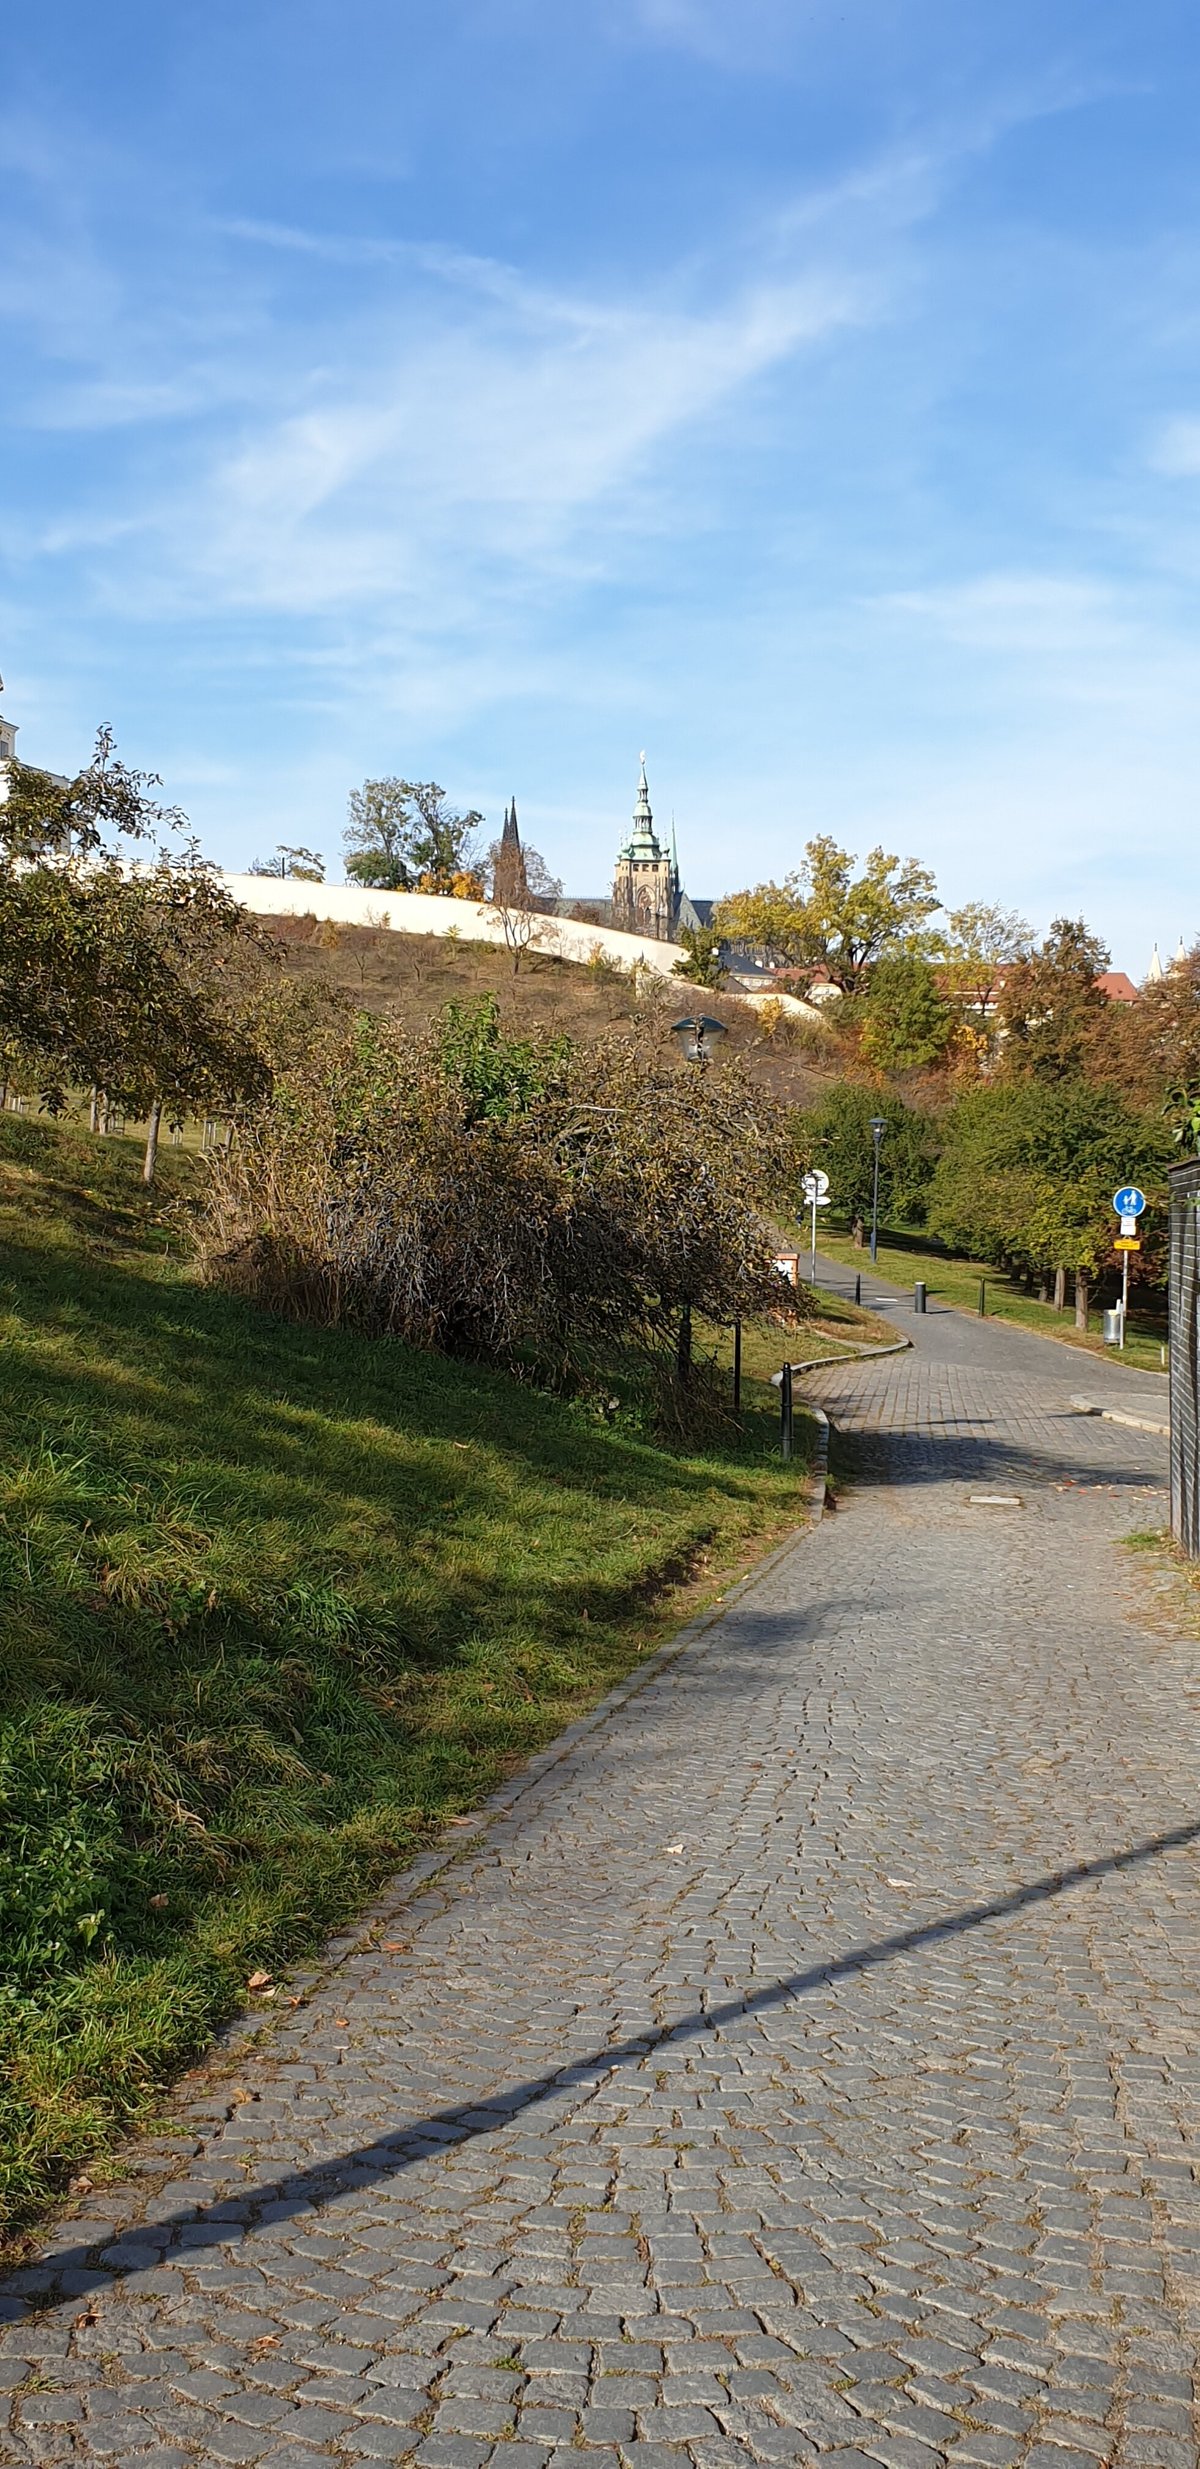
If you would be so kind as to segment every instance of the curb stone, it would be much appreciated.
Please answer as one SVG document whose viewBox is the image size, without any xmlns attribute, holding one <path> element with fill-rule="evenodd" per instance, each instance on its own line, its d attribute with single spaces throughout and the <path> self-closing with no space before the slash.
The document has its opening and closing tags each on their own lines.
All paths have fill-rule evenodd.
<svg viewBox="0 0 1200 2469">
<path fill-rule="evenodd" d="M 912 1349 L 912 1339 L 903 1337 L 896 1341 L 861 1346 L 844 1355 L 820 1357 L 793 1363 L 789 1367 L 794 1374 L 816 1370 L 825 1370 L 867 1359 L 888 1356 Z"/>
<path fill-rule="evenodd" d="M 1107 1407 L 1081 1396 L 1073 1396 L 1070 1400 L 1071 1409 L 1077 1414 L 1100 1418 L 1126 1427 L 1150 1432 L 1162 1437 L 1170 1438 L 1170 1423 L 1157 1419 L 1153 1419 L 1122 1409 Z"/>
</svg>

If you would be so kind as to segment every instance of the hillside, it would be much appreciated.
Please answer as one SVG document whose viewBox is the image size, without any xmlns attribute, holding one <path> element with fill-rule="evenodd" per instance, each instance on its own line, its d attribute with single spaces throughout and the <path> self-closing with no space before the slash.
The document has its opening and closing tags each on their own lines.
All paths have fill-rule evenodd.
<svg viewBox="0 0 1200 2469">
<path fill-rule="evenodd" d="M 759 1080 L 792 1105 L 812 1105 L 840 1074 L 831 1041 L 805 1021 L 771 1009 L 764 1012 L 729 988 L 714 992 L 680 980 L 633 979 L 616 968 L 581 964 L 545 954 L 525 953 L 518 974 L 502 946 L 346 926 L 307 917 L 271 919 L 270 928 L 296 978 L 331 983 L 364 1007 L 386 1013 L 409 1027 L 423 1026 L 445 1002 L 494 991 L 500 999 L 506 1026 L 517 1028 L 539 1023 L 588 1043 L 615 1029 L 670 1044 L 669 1023 L 681 1014 L 703 1010 L 725 1021 L 729 1031 L 721 1052 L 739 1056 Z"/>
<path fill-rule="evenodd" d="M 204 1167 L 185 1154 L 163 1156 L 159 1189 L 143 1192 L 136 1143 L 0 1118 L 0 1692 L 0 1924 L 9 1970 L 0 2005 L 0 2197 L 10 2225 L 155 2098 L 156 2087 L 204 2044 L 216 2023 L 345 1915 L 399 1860 L 624 1673 L 697 1596 L 796 1515 L 797 1473 L 774 1456 L 775 1399 L 751 1380 L 744 1437 L 686 1454 L 650 1442 L 626 1413 L 612 1421 L 463 1363 L 267 1318 L 195 1278 L 187 1207 Z"/>
</svg>

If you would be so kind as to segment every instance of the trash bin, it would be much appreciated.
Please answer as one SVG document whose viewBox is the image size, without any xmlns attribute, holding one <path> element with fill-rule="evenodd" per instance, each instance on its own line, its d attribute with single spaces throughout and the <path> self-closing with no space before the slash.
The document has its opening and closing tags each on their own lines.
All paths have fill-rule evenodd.
<svg viewBox="0 0 1200 2469">
<path fill-rule="evenodd" d="M 1103 1339 L 1105 1344 L 1120 1346 L 1122 1337 L 1122 1328 L 1123 1314 L 1120 1304 L 1103 1312 L 1102 1319 Z"/>
<path fill-rule="evenodd" d="M 925 1281 L 917 1280 L 914 1285 L 914 1308 L 917 1313 L 925 1313 L 927 1305 L 927 1287 Z"/>
</svg>

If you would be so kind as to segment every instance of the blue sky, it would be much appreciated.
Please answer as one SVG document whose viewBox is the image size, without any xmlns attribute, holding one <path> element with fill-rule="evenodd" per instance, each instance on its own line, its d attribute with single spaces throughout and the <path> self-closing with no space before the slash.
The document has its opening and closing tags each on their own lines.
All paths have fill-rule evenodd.
<svg viewBox="0 0 1200 2469">
<path fill-rule="evenodd" d="M 1083 910 L 1131 971 L 1200 923 L 1200 27 L 1179 0 L 613 0 L 215 0 L 202 12 L 169 0 L 44 0 L 8 43 L 0 111 L 3 495 L 0 529 L 0 667 L 25 756 L 70 768 L 106 719 L 130 760 L 159 769 L 217 859 L 234 866 L 287 837 L 339 854 L 347 790 L 381 771 L 433 778 L 495 820 L 515 790 L 525 830 L 575 891 L 605 885 L 645 745 L 657 814 L 676 817 L 688 886 L 707 895 L 787 870 L 815 830 L 931 862 L 948 901 L 997 897 L 1034 918 Z"/>
</svg>

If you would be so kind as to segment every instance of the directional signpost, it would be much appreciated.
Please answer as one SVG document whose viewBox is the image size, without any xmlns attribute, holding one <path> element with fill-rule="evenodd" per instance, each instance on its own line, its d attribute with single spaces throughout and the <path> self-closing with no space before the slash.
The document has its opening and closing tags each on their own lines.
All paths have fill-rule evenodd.
<svg viewBox="0 0 1200 2469">
<path fill-rule="evenodd" d="M 1137 1223 L 1147 1204 L 1145 1194 L 1135 1184 L 1120 1187 L 1113 1195 L 1113 1207 L 1120 1221 L 1120 1233 L 1113 1246 L 1122 1253 L 1123 1274 L 1119 1346 L 1124 1351 L 1128 1301 L 1130 1254 L 1141 1249 Z"/>
<path fill-rule="evenodd" d="M 802 1184 L 803 1195 L 811 1210 L 811 1248 L 810 1283 L 816 1284 L 817 1228 L 817 1213 L 820 1208 L 828 1207 L 829 1177 L 823 1170 L 814 1170 L 804 1176 Z"/>
</svg>

